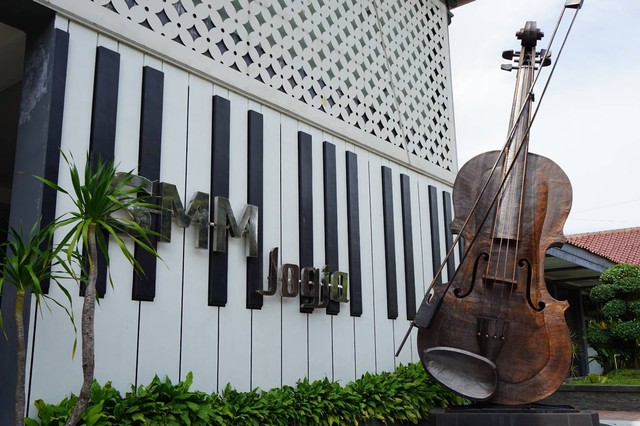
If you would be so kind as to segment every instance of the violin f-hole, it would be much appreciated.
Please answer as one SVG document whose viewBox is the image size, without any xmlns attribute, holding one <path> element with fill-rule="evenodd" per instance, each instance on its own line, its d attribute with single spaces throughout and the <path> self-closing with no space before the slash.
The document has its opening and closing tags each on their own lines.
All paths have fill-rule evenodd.
<svg viewBox="0 0 640 426">
<path fill-rule="evenodd" d="M 461 287 L 456 287 L 453 292 L 457 298 L 464 298 L 468 296 L 473 290 L 475 285 L 477 274 L 478 268 L 480 261 L 488 262 L 490 256 L 487 252 L 483 252 L 475 259 L 473 270 L 471 282 L 468 291 L 461 295 L 462 291 Z"/>
<path fill-rule="evenodd" d="M 544 301 L 539 301 L 536 307 L 531 296 L 532 292 L 532 268 L 530 262 L 524 258 L 518 261 L 518 267 L 527 269 L 526 292 L 526 297 L 528 305 L 536 312 L 540 312 L 544 309 L 546 305 Z"/>
</svg>

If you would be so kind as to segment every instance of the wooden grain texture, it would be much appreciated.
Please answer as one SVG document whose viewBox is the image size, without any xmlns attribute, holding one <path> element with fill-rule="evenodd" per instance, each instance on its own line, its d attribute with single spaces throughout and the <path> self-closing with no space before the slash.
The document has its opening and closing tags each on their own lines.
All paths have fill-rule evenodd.
<svg viewBox="0 0 640 426">
<path fill-rule="evenodd" d="M 428 328 L 420 328 L 418 340 L 419 353 L 436 346 L 468 351 L 487 358 L 495 363 L 498 382 L 490 401 L 501 404 L 523 404 L 535 402 L 554 392 L 562 382 L 568 369 L 571 356 L 569 332 L 563 315 L 569 303 L 556 300 L 548 293 L 544 279 L 544 259 L 547 248 L 563 242 L 562 228 L 571 204 L 571 187 L 568 179 L 560 167 L 547 158 L 533 154 L 528 154 L 518 239 L 495 238 L 494 219 L 497 213 L 492 201 L 500 189 L 500 170 L 490 178 L 487 192 L 480 198 L 478 208 L 471 213 L 482 186 L 477 183 L 487 181 L 489 172 L 499 153 L 495 151 L 477 156 L 468 162 L 460 171 L 454 187 L 453 200 L 456 215 L 451 228 L 459 231 L 466 217 L 470 217 L 468 226 L 461 232 L 468 244 L 467 252 L 450 287 L 445 284 L 437 286 L 434 301 L 442 300 L 442 305 Z M 464 392 L 465 388 L 452 383 L 455 389 Z"/>
</svg>

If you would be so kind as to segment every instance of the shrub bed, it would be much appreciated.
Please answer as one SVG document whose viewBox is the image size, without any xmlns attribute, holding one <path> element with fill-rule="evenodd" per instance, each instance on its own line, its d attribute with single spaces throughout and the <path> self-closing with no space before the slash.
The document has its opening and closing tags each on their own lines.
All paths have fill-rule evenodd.
<svg viewBox="0 0 640 426">
<path fill-rule="evenodd" d="M 108 382 L 103 385 L 93 382 L 90 404 L 82 415 L 81 423 L 90 426 L 117 425 L 326 425 L 360 424 L 374 420 L 386 423 L 414 424 L 426 419 L 431 408 L 463 404 L 465 400 L 444 389 L 428 379 L 420 363 L 399 366 L 395 372 L 387 372 L 375 375 L 367 373 L 360 378 L 343 386 L 327 379 L 311 382 L 302 379 L 294 386 L 286 386 L 265 391 L 257 389 L 247 392 L 238 392 L 228 385 L 219 395 L 190 390 L 193 375 L 188 374 L 185 381 L 173 385 L 168 378 L 163 381 L 156 376 L 148 386 L 133 387 L 124 396 Z M 38 413 L 38 420 L 27 419 L 27 425 L 63 425 L 78 398 L 74 394 L 57 404 L 48 404 L 39 399 L 35 403 Z"/>
<path fill-rule="evenodd" d="M 602 385 L 631 385 L 640 386 L 640 370 L 634 369 L 620 369 L 616 370 L 612 370 L 603 376 L 594 374 L 589 374 L 588 376 L 568 379 L 565 383 L 572 385 L 591 385 L 595 384 Z"/>
</svg>

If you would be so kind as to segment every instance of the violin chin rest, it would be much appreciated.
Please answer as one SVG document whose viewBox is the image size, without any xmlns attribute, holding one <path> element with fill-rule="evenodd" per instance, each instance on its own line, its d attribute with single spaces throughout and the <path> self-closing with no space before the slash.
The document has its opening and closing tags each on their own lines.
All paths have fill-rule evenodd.
<svg viewBox="0 0 640 426">
<path fill-rule="evenodd" d="M 451 347 L 440 346 L 424 350 L 420 356 L 424 367 L 434 380 L 454 392 L 464 397 L 477 401 L 484 401 L 490 399 L 496 391 L 497 383 L 497 372 L 496 365 L 486 357 L 464 350 Z"/>
</svg>

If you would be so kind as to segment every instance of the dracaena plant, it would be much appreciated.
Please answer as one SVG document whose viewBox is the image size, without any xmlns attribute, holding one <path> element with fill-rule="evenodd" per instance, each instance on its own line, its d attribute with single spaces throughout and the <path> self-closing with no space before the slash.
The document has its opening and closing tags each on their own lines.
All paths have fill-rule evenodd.
<svg viewBox="0 0 640 426">
<path fill-rule="evenodd" d="M 63 261 L 59 255 L 60 246 L 54 246 L 52 238 L 55 227 L 55 221 L 41 228 L 39 223 L 34 224 L 29 233 L 25 235 L 14 228 L 9 229 L 9 238 L 2 246 L 1 251 L 4 255 L 0 263 L 0 293 L 6 284 L 15 287 L 14 315 L 15 321 L 16 355 L 17 359 L 14 416 L 16 425 L 24 425 L 25 403 L 25 389 L 26 347 L 24 325 L 24 310 L 25 296 L 30 292 L 36 300 L 36 306 L 40 307 L 44 306 L 48 307 L 47 300 L 51 300 L 65 310 L 74 325 L 73 312 L 71 308 L 72 300 L 68 291 L 61 282 L 63 278 L 68 277 L 71 272 L 69 264 Z M 54 282 L 59 285 L 69 304 L 68 307 L 44 294 L 42 287 L 44 281 Z M 4 326 L 0 315 L 0 327 Z"/>
<path fill-rule="evenodd" d="M 53 182 L 39 178 L 46 184 L 73 200 L 74 208 L 59 220 L 56 227 L 66 230 L 61 242 L 65 247 L 65 258 L 70 263 L 74 257 L 84 257 L 85 273 L 87 277 L 81 319 L 81 345 L 83 376 L 83 383 L 74 409 L 66 424 L 76 425 L 90 398 L 95 365 L 94 346 L 94 318 L 96 299 L 96 283 L 98 275 L 98 253 L 105 257 L 105 264 L 109 266 L 108 240 L 116 244 L 120 251 L 138 273 L 145 273 L 125 243 L 125 239 L 131 240 L 134 244 L 157 257 L 153 241 L 158 234 L 138 224 L 130 212 L 139 209 L 158 209 L 149 202 L 149 196 L 143 186 L 132 172 L 118 173 L 114 162 L 106 162 L 99 158 L 92 158 L 88 153 L 83 176 L 76 166 L 71 155 L 62 154 L 68 166 L 72 188 L 68 190 Z M 111 275 L 108 279 L 113 287 Z"/>
</svg>

